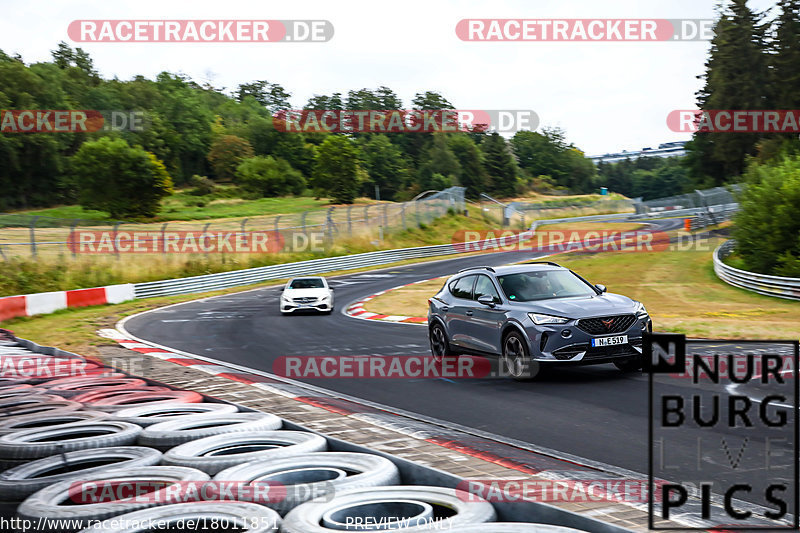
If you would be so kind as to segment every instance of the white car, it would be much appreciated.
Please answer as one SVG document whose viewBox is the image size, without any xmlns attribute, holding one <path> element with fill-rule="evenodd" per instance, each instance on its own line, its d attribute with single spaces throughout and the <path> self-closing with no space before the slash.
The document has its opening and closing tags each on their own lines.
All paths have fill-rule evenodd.
<svg viewBox="0 0 800 533">
<path fill-rule="evenodd" d="M 330 314 L 334 308 L 334 298 L 333 289 L 329 287 L 326 279 L 322 277 L 302 277 L 289 280 L 282 290 L 280 301 L 280 313 L 287 314 L 300 310 L 313 310 Z"/>
</svg>

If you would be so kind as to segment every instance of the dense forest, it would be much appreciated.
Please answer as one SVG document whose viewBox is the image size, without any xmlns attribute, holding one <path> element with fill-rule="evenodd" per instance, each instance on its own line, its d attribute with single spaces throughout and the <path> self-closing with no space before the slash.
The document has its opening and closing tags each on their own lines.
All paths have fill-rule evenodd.
<svg viewBox="0 0 800 533">
<path fill-rule="evenodd" d="M 175 186 L 213 187 L 215 183 L 233 183 L 248 195 L 273 196 L 311 192 L 345 203 L 360 195 L 373 196 L 378 185 L 381 199 L 403 200 L 426 190 L 462 184 L 472 198 L 483 192 L 508 197 L 531 188 L 563 189 L 586 193 L 595 187 L 596 169 L 560 130 L 520 131 L 509 140 L 495 133 L 476 131 L 452 133 L 296 133 L 276 130 L 272 114 L 292 108 L 291 95 L 282 85 L 262 80 L 243 83 L 230 92 L 164 71 L 154 81 L 139 75 L 128 81 L 101 78 L 86 51 L 60 43 L 49 62 L 26 64 L 21 57 L 11 57 L 0 50 L 0 109 L 54 109 L 142 111 L 145 119 L 142 131 L 106 131 L 67 133 L 0 133 L 0 211 L 75 202 L 111 212 L 115 217 L 152 215 L 159 199 Z M 403 109 L 403 102 L 389 87 L 313 96 L 303 109 Z M 411 109 L 455 109 L 454 105 L 436 91 L 420 91 L 409 104 Z M 155 186 L 149 205 L 113 205 L 103 182 L 131 197 Z"/>
</svg>

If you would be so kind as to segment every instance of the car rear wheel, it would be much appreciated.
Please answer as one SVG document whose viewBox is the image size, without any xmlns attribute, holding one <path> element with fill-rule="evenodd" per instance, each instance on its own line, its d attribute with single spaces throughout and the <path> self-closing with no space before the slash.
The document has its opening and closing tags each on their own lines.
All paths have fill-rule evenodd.
<svg viewBox="0 0 800 533">
<path fill-rule="evenodd" d="M 431 352 L 434 359 L 437 363 L 442 363 L 446 359 L 457 355 L 450 346 L 443 326 L 439 323 L 435 323 L 429 330 L 429 336 Z"/>
<path fill-rule="evenodd" d="M 534 364 L 530 358 L 526 344 L 522 336 L 516 332 L 511 332 L 504 338 L 501 362 L 507 375 L 516 380 L 521 381 L 531 380 L 535 375 Z"/>
</svg>

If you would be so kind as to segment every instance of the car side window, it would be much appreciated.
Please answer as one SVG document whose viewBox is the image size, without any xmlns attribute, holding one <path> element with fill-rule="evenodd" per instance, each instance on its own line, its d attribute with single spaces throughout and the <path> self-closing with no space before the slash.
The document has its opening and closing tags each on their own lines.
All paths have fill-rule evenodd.
<svg viewBox="0 0 800 533">
<path fill-rule="evenodd" d="M 450 284 L 450 291 L 453 296 L 457 298 L 468 299 L 472 299 L 472 289 L 476 276 L 470 275 L 456 280 Z"/>
<path fill-rule="evenodd" d="M 474 288 L 474 300 L 476 300 L 480 297 L 486 295 L 492 296 L 494 303 L 502 303 L 499 294 L 490 278 L 485 275 L 479 275 Z"/>
</svg>

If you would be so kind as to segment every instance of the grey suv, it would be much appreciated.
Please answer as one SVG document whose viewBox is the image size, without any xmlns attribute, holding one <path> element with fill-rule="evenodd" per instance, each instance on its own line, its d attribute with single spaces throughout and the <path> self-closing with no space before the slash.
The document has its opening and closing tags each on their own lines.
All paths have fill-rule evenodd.
<svg viewBox="0 0 800 533">
<path fill-rule="evenodd" d="M 652 322 L 643 304 L 621 295 L 607 293 L 605 286 L 592 284 L 570 270 L 552 262 L 532 262 L 519 265 L 495 267 L 477 267 L 463 270 L 448 280 L 436 295 L 429 300 L 428 324 L 432 356 L 438 360 L 464 353 L 498 355 L 506 373 L 521 380 L 534 374 L 532 362 L 544 364 L 590 364 L 613 363 L 622 371 L 633 371 L 642 367 L 642 335 L 645 330 L 652 331 Z"/>
</svg>

